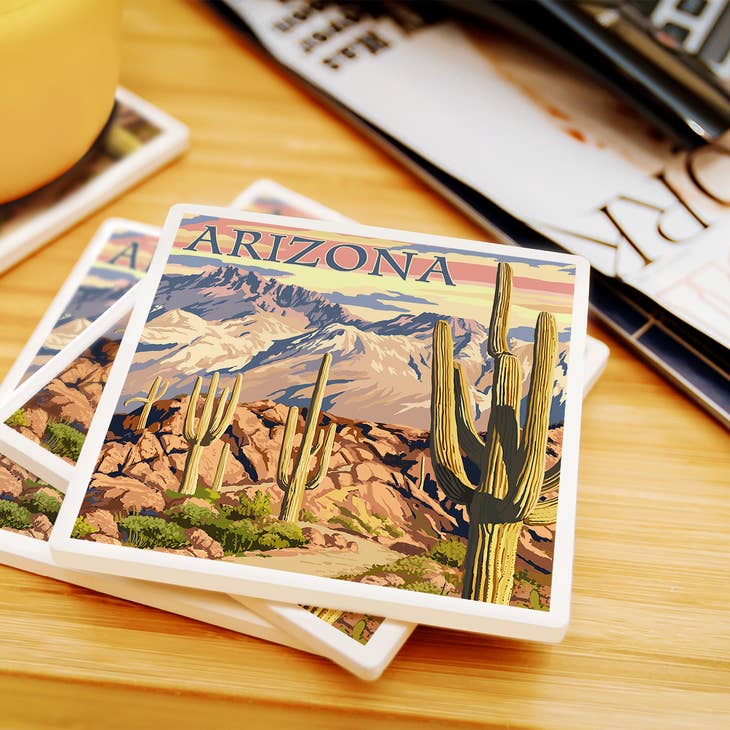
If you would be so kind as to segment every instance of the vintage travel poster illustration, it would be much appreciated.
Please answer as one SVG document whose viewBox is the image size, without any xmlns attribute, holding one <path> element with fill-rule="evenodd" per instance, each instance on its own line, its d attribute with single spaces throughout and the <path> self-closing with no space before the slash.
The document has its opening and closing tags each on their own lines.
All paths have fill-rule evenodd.
<svg viewBox="0 0 730 730">
<path fill-rule="evenodd" d="M 63 499 L 64 494 L 12 460 L 0 453 L 0 529 L 9 531 L 44 541 L 48 540 Z"/>
<path fill-rule="evenodd" d="M 121 225 L 111 231 L 98 256 L 81 281 L 23 376 L 23 381 L 31 375 L 62 349 L 145 276 L 158 241 L 158 236 L 129 226 Z"/>
<path fill-rule="evenodd" d="M 575 264 L 504 248 L 504 253 L 452 248 L 191 213 L 183 217 L 76 523 L 75 537 L 82 536 L 90 513 L 108 515 L 105 531 L 95 533 L 95 541 L 443 595 L 543 610 L 550 606 L 552 564 L 576 272 Z"/>
</svg>

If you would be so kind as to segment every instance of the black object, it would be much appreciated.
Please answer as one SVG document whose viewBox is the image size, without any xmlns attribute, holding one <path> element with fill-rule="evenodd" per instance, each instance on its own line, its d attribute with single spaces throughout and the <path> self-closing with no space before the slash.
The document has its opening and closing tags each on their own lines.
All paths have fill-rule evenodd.
<svg viewBox="0 0 730 730">
<path fill-rule="evenodd" d="M 659 41 L 647 21 L 636 8 L 626 3 L 567 2 L 563 0 L 524 0 L 517 2 L 502 2 L 491 0 L 445 0 L 439 3 L 488 22 L 502 24 L 574 63 L 619 95 L 685 148 L 718 141 L 730 127 L 730 97 L 714 76 L 691 56 L 683 52 L 678 43 L 674 49 Z"/>
</svg>

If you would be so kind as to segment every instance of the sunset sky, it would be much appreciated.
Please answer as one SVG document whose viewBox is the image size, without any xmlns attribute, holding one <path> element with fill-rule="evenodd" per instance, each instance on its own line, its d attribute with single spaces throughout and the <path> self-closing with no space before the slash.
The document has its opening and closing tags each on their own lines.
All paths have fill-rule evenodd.
<svg viewBox="0 0 730 730">
<path fill-rule="evenodd" d="M 510 319 L 510 327 L 533 325 L 539 311 L 550 311 L 556 316 L 559 332 L 570 326 L 575 271 L 573 266 L 547 261 L 528 261 L 520 250 L 505 247 L 505 255 L 497 255 L 336 233 L 320 232 L 315 228 L 299 228 L 193 215 L 184 218 L 178 231 L 166 273 L 191 273 L 190 268 L 234 264 L 244 269 L 252 269 L 263 275 L 275 276 L 322 294 L 346 307 L 356 315 L 373 321 L 390 318 L 404 313 L 417 314 L 428 312 L 465 317 L 488 323 L 498 260 L 511 263 L 514 275 Z M 254 260 L 242 246 L 239 256 L 230 256 L 236 236 L 233 228 L 262 232 L 261 240 L 253 246 L 262 260 L 271 254 L 270 233 L 300 236 L 313 239 L 324 239 L 325 243 L 301 260 L 312 262 L 319 256 L 319 264 L 312 267 L 281 262 L 305 246 L 301 242 L 290 247 L 283 238 L 276 261 Z M 360 270 L 349 272 L 334 271 L 323 261 L 327 251 L 337 244 L 357 243 L 367 251 L 367 260 Z M 380 276 L 370 275 L 377 255 L 373 247 L 386 248 L 402 268 L 406 259 L 405 252 L 415 252 L 406 282 L 385 261 L 381 261 Z M 434 256 L 445 256 L 455 286 L 447 286 L 442 275 L 434 271 L 428 283 L 416 281 L 434 260 Z M 216 225 L 220 256 L 212 254 L 210 244 L 201 241 L 196 251 L 184 251 L 209 225 Z M 336 262 L 343 267 L 353 266 L 357 261 L 356 251 L 340 248 L 336 254 Z"/>
<path fill-rule="evenodd" d="M 128 279 L 130 274 L 136 279 L 141 279 L 147 271 L 158 242 L 158 237 L 124 228 L 113 232 L 104 246 L 93 266 L 85 278 L 84 286 L 106 286 L 115 273 L 121 274 L 123 279 Z"/>
</svg>

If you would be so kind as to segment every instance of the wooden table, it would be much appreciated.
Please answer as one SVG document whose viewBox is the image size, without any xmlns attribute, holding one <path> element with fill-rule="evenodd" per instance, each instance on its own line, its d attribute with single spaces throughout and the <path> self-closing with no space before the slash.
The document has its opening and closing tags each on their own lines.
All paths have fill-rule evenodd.
<svg viewBox="0 0 730 730">
<path fill-rule="evenodd" d="M 589 329 L 613 349 L 607 370 L 584 405 L 572 623 L 567 638 L 559 645 L 537 645 L 420 627 L 379 682 L 368 686 L 327 661 L 8 568 L 0 568 L 0 728 L 201 728 L 399 728 L 493 726 L 562 728 L 730 727 L 729 613 L 730 441 L 726 432 L 593 322 Z M 249 50 L 210 9 L 193 2 L 127 0 L 121 83 L 190 125 L 192 141 L 187 155 L 91 217 L 0 278 L 0 375 L 5 373 L 96 228 L 108 216 L 121 216 L 160 225 L 170 204 L 185 201 L 223 205 L 256 178 L 269 177 L 365 223 L 465 237 L 484 237 L 478 228 Z"/>
</svg>

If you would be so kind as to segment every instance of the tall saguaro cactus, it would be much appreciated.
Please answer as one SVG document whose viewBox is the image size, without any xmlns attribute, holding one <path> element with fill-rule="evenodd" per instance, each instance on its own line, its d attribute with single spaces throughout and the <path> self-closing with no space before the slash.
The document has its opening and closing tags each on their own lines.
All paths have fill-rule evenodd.
<svg viewBox="0 0 730 730">
<path fill-rule="evenodd" d="M 318 427 L 324 393 L 331 363 L 332 356 L 328 353 L 323 356 L 311 401 L 308 410 L 300 447 L 291 467 L 292 454 L 295 434 L 300 410 L 295 406 L 289 407 L 277 469 L 277 484 L 285 492 L 279 519 L 290 522 L 298 521 L 305 490 L 314 489 L 321 483 L 327 471 L 334 442 L 336 425 L 332 422 L 326 429 Z M 310 478 L 310 465 L 319 453 L 319 463 Z"/>
<path fill-rule="evenodd" d="M 163 397 L 167 390 L 169 383 L 162 384 L 162 377 L 156 376 L 148 392 L 147 398 L 139 396 L 130 398 L 125 401 L 125 406 L 135 402 L 140 402 L 144 404 L 138 420 L 136 430 L 143 431 L 146 427 L 150 412 L 153 405 Z"/>
<path fill-rule="evenodd" d="M 512 273 L 509 264 L 499 263 L 487 348 L 494 361 L 491 407 L 485 440 L 481 438 L 474 425 L 468 389 L 460 365 L 454 362 L 451 331 L 446 321 L 437 321 L 433 336 L 431 420 L 431 457 L 437 482 L 447 497 L 467 506 L 470 520 L 462 596 L 469 599 L 504 604 L 511 601 L 516 554 L 521 529 L 524 522 L 543 523 L 554 520 L 557 500 L 538 504 L 541 495 L 558 487 L 559 466 L 545 473 L 546 450 L 557 343 L 557 329 L 553 314 L 540 312 L 535 326 L 534 347 L 525 421 L 521 428 L 520 411 L 522 377 L 520 361 L 510 350 L 507 342 Z M 472 485 L 466 473 L 461 451 L 480 469 L 479 485 Z"/>
<path fill-rule="evenodd" d="M 209 445 L 219 438 L 230 424 L 238 404 L 242 381 L 241 373 L 237 374 L 232 390 L 227 387 L 223 389 L 220 397 L 216 400 L 219 378 L 219 372 L 212 375 L 210 386 L 196 428 L 195 423 L 197 406 L 202 386 L 202 378 L 198 376 L 188 403 L 183 426 L 183 436 L 190 445 L 182 475 L 180 493 L 190 495 L 195 494 L 199 472 L 200 460 L 203 448 Z"/>
</svg>

